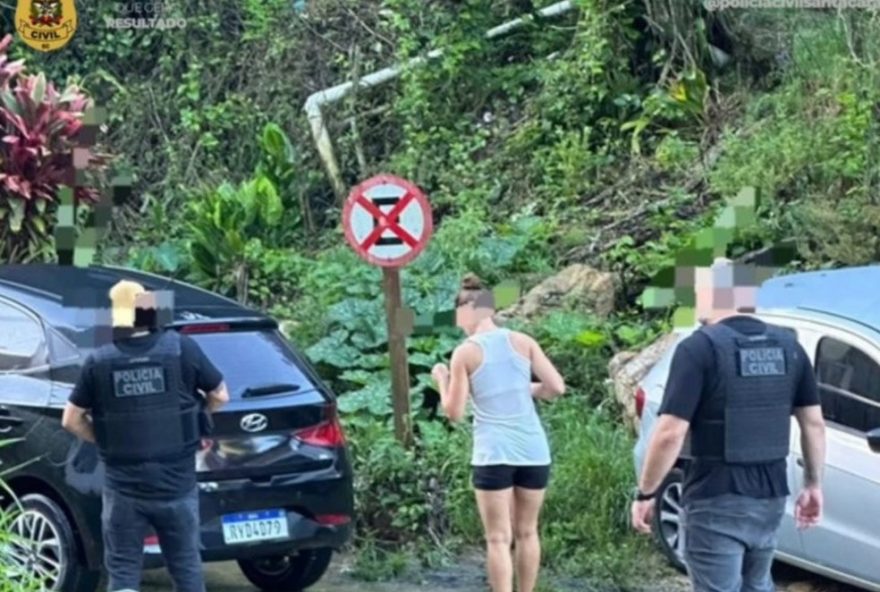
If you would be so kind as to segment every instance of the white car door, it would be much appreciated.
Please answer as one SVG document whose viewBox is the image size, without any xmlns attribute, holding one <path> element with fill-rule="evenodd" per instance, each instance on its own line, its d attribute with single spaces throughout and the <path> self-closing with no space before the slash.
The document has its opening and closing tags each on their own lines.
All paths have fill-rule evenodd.
<svg viewBox="0 0 880 592">
<path fill-rule="evenodd" d="M 880 511 L 880 465 L 877 456 L 871 452 L 866 440 L 866 431 L 880 426 L 880 351 L 875 344 L 853 333 L 821 324 L 810 323 L 799 330 L 799 338 L 813 361 L 827 426 L 826 463 L 823 485 L 825 504 L 823 519 L 818 526 L 798 534 L 802 541 L 804 558 L 818 567 L 880 585 Z M 792 494 L 789 504 L 791 508 L 801 488 L 803 464 L 799 441 L 793 441 L 793 455 L 797 466 L 790 482 Z M 792 440 L 799 440 L 800 435 L 795 422 Z"/>
<path fill-rule="evenodd" d="M 787 461 L 787 472 L 789 489 L 794 493 L 786 500 L 786 511 L 780 526 L 778 537 L 777 550 L 778 554 L 788 558 L 803 559 L 804 551 L 801 537 L 794 520 L 794 501 L 801 484 L 801 477 L 802 469 L 798 466 L 797 461 L 800 455 L 800 434 L 796 420 L 792 416 L 792 425 L 790 443 L 790 452 Z M 795 330 L 803 346 L 805 338 L 809 339 L 809 329 L 805 332 L 803 328 L 797 325 L 795 320 L 789 317 L 780 317 L 765 315 L 758 315 L 764 321 L 779 326 L 783 326 Z M 808 353 L 809 348 L 804 346 Z"/>
</svg>

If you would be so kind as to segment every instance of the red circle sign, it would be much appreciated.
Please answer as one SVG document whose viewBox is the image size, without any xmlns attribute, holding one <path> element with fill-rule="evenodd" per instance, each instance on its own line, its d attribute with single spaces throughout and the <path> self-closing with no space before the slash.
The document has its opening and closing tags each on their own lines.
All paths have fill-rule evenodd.
<svg viewBox="0 0 880 592">
<path fill-rule="evenodd" d="M 361 258 L 372 264 L 384 267 L 402 267 L 409 263 L 423 251 L 433 232 L 432 212 L 426 196 L 418 187 L 408 181 L 392 175 L 379 175 L 361 183 L 352 190 L 343 208 L 343 227 L 347 241 Z"/>
</svg>

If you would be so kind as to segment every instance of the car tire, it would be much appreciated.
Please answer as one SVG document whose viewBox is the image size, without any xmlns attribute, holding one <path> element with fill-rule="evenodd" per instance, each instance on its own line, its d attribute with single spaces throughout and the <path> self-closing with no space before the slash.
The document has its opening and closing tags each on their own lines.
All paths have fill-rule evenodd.
<svg viewBox="0 0 880 592">
<path fill-rule="evenodd" d="M 323 576 L 329 567 L 334 550 L 328 548 L 302 550 L 293 555 L 288 556 L 251 559 L 238 561 L 239 567 L 246 578 L 255 586 L 267 592 L 299 592 L 317 583 Z"/>
<path fill-rule="evenodd" d="M 43 582 L 44 590 L 51 591 L 78 592 L 94 592 L 97 588 L 100 576 L 99 572 L 90 570 L 78 560 L 79 543 L 66 515 L 56 502 L 42 494 L 26 494 L 19 501 L 21 508 L 20 514 L 14 506 L 10 509 L 17 514 L 7 528 L 8 532 L 35 543 L 44 542 L 42 546 L 33 550 L 18 548 L 21 554 L 39 562 L 28 568 L 29 572 L 39 568 L 46 574 L 52 574 L 51 579 Z M 52 545 L 50 541 L 58 541 Z"/>
<path fill-rule="evenodd" d="M 662 552 L 673 567 L 682 572 L 686 572 L 683 544 L 684 540 L 681 510 L 681 495 L 684 475 L 682 469 L 674 468 L 666 477 L 658 490 L 655 505 L 652 528 L 656 540 Z"/>
</svg>

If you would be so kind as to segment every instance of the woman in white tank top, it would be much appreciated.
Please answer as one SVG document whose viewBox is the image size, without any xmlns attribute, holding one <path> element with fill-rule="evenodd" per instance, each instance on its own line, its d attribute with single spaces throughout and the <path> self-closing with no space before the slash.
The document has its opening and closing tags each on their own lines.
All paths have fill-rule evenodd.
<svg viewBox="0 0 880 592">
<path fill-rule="evenodd" d="M 456 324 L 469 336 L 452 354 L 451 369 L 440 363 L 431 372 L 440 392 L 443 409 L 451 421 L 463 420 L 469 393 L 473 407 L 474 445 L 471 461 L 473 468 L 473 483 L 487 541 L 487 569 L 493 592 L 513 592 L 514 563 L 511 553 L 511 543 L 515 541 L 515 569 L 520 592 L 533 592 L 537 581 L 540 563 L 540 544 L 538 534 L 538 520 L 549 478 L 551 456 L 546 435 L 535 407 L 535 399 L 550 400 L 564 393 L 564 381 L 535 340 L 527 335 L 498 327 L 494 322 L 494 298 L 475 275 L 465 277 L 456 300 Z M 533 374 L 541 381 L 536 383 L 530 381 Z"/>
</svg>

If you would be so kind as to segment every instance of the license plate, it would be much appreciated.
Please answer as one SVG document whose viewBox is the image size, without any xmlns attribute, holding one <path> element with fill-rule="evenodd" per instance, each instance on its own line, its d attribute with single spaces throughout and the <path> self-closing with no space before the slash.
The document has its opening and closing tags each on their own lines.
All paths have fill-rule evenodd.
<svg viewBox="0 0 880 592">
<path fill-rule="evenodd" d="M 289 538 L 289 533 L 286 513 L 282 510 L 265 510 L 261 511 L 226 515 L 222 517 L 223 536 L 225 544 L 236 544 Z"/>
</svg>

